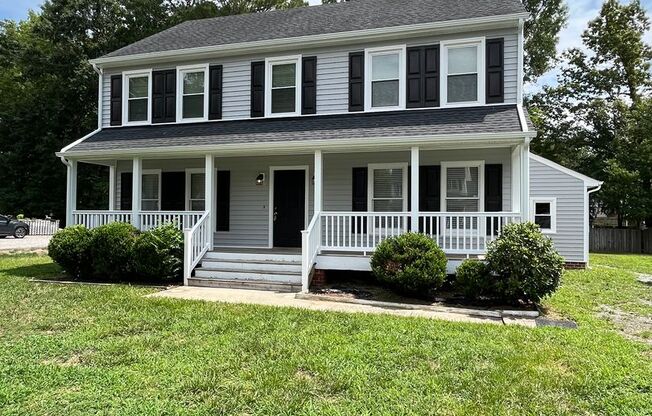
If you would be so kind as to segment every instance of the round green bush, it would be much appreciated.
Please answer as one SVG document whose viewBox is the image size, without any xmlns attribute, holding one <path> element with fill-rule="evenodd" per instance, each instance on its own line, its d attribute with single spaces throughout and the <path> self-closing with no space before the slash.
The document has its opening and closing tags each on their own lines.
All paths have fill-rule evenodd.
<svg viewBox="0 0 652 416">
<path fill-rule="evenodd" d="M 94 274 L 97 278 L 120 281 L 125 280 L 131 277 L 133 272 L 133 247 L 139 233 L 137 229 L 130 224 L 118 222 L 114 222 L 94 229 L 92 235 L 91 252 Z"/>
<path fill-rule="evenodd" d="M 183 261 L 184 239 L 183 234 L 174 224 L 164 224 L 141 234 L 137 238 L 133 247 L 133 271 L 139 279 L 150 281 L 177 281 L 182 279 L 183 275 Z"/>
<path fill-rule="evenodd" d="M 519 300 L 536 302 L 555 291 L 559 285 L 563 270 L 563 259 L 554 248 L 551 240 L 542 234 L 538 226 L 531 222 L 510 224 L 505 227 L 499 237 L 490 244 L 487 255 L 487 260 L 489 267 L 496 279 L 495 294 L 508 302 L 515 302 Z"/>
<path fill-rule="evenodd" d="M 446 276 L 446 266 L 447 260 L 445 254 L 432 239 L 422 234 L 414 233 L 407 233 L 402 235 L 386 239 L 379 244 L 371 258 L 371 265 L 373 273 L 381 282 L 385 282 L 396 290 L 409 295 L 426 296 L 433 290 L 440 288 Z"/>
<path fill-rule="evenodd" d="M 477 260 L 467 259 L 462 262 L 457 268 L 454 283 L 454 288 L 466 297 L 470 299 L 476 299 L 482 296 L 490 296 L 492 293 L 492 286 L 493 280 L 489 268 L 485 262 Z"/>
<path fill-rule="evenodd" d="M 77 278 L 82 278 L 90 277 L 92 273 L 90 250 L 92 235 L 91 231 L 82 225 L 76 225 L 60 230 L 54 234 L 49 243 L 48 248 L 48 255 L 67 272 L 71 276 Z"/>
</svg>

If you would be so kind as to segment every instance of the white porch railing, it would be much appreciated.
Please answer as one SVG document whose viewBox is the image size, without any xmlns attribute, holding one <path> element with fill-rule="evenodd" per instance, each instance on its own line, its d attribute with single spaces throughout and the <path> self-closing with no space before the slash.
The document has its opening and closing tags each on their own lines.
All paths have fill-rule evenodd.
<svg viewBox="0 0 652 416">
<path fill-rule="evenodd" d="M 210 214 L 206 211 L 193 227 L 184 229 L 184 285 L 188 285 L 188 280 L 191 276 L 192 271 L 202 258 L 205 253 L 212 247 L 213 234 L 211 228 Z"/>
<path fill-rule="evenodd" d="M 164 223 L 171 223 L 176 225 L 179 229 L 183 230 L 194 227 L 205 213 L 202 211 L 143 211 L 139 213 L 140 223 L 140 230 L 145 231 Z"/>
<path fill-rule="evenodd" d="M 321 227 L 322 217 L 318 211 L 313 217 L 307 229 L 302 231 L 302 291 L 308 291 L 310 284 L 310 273 L 315 263 L 316 257 L 320 249 L 321 233 Z"/>
<path fill-rule="evenodd" d="M 119 222 L 132 223 L 132 213 L 129 211 L 117 211 L 107 210 L 103 211 L 93 210 L 75 210 L 73 213 L 73 223 L 76 225 L 83 225 L 89 228 L 94 228 L 114 222 Z"/>
<path fill-rule="evenodd" d="M 489 242 L 495 239 L 507 224 L 521 221 L 520 213 L 504 212 L 472 213 L 420 212 L 418 218 L 418 230 L 432 238 L 448 254 L 481 254 L 485 252 Z M 370 252 L 385 239 L 403 234 L 410 230 L 410 212 L 321 212 L 321 250 L 361 252 Z"/>
</svg>

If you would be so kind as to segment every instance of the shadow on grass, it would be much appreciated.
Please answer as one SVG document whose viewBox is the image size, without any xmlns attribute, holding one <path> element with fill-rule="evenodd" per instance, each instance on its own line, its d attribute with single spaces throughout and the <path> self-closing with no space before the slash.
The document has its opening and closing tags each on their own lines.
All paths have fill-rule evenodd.
<svg viewBox="0 0 652 416">
<path fill-rule="evenodd" d="M 66 274 L 63 271 L 58 265 L 51 263 L 46 264 L 36 264 L 17 267 L 3 270 L 3 272 L 8 275 L 20 277 L 40 279 L 53 280 L 58 280 L 67 278 Z"/>
</svg>

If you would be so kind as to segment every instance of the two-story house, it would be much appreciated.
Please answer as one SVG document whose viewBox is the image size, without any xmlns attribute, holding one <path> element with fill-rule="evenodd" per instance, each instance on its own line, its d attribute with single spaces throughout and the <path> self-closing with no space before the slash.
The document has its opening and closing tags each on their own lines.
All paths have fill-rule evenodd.
<svg viewBox="0 0 652 416">
<path fill-rule="evenodd" d="M 114 221 L 130 222 L 142 230 L 172 220 L 185 230 L 185 284 L 307 290 L 314 270 L 369 270 L 369 255 L 382 239 L 412 230 L 429 235 L 447 252 L 452 267 L 463 258 L 484 255 L 487 246 L 507 223 L 532 220 L 541 225 L 570 265 L 583 266 L 588 260 L 588 192 L 597 189 L 601 183 L 529 153 L 529 142 L 536 134 L 523 107 L 523 22 L 528 17 L 519 0 L 358 0 L 344 3 L 186 22 L 91 61 L 99 76 L 98 129 L 57 152 L 68 167 L 67 223 L 92 227 Z M 109 165 L 110 194 L 107 211 L 77 211 L 76 183 L 78 162 Z"/>
</svg>

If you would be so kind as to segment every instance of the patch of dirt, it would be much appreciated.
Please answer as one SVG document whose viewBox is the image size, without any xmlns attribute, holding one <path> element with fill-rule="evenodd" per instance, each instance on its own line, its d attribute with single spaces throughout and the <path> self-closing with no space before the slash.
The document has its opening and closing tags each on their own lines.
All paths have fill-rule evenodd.
<svg viewBox="0 0 652 416">
<path fill-rule="evenodd" d="M 648 334 L 652 333 L 652 318 L 641 316 L 637 314 L 624 311 L 604 305 L 601 305 L 599 316 L 608 320 L 616 325 L 623 333 L 628 338 L 651 345 L 652 345 L 652 339 Z"/>
<path fill-rule="evenodd" d="M 301 368 L 300 368 L 295 372 L 295 377 L 300 380 L 306 381 L 310 381 L 314 379 L 316 376 L 314 373 L 308 370 Z"/>
<path fill-rule="evenodd" d="M 68 357 L 59 357 L 52 359 L 43 360 L 41 364 L 50 365 L 56 365 L 62 367 L 75 367 L 83 365 L 89 361 L 95 352 L 91 350 L 87 350 L 82 352 L 74 353 Z"/>
</svg>

